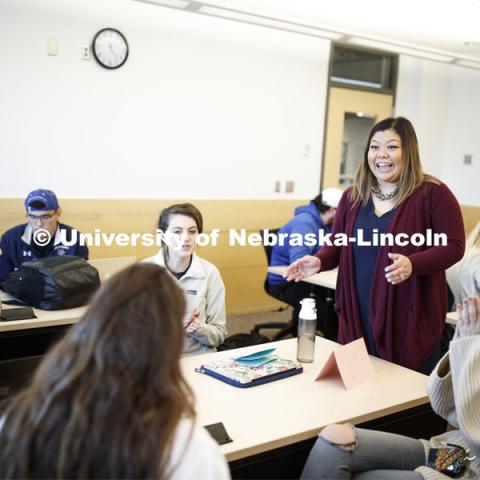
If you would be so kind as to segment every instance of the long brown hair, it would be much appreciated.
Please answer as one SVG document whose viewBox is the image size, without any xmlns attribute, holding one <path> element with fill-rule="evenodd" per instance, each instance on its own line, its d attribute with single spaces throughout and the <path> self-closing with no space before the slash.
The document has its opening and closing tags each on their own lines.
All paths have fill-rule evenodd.
<svg viewBox="0 0 480 480">
<path fill-rule="evenodd" d="M 184 335 L 182 326 L 185 304 L 182 292 L 164 269 L 152 264 L 136 264 L 115 275 L 98 292 L 86 314 L 49 353 L 39 367 L 29 388 L 14 399 L 5 413 L 5 422 L 0 433 L 0 478 L 163 478 L 168 476 L 167 468 L 172 441 L 181 416 L 194 417 L 193 394 L 182 375 L 179 363 Z"/>
<path fill-rule="evenodd" d="M 372 138 L 378 131 L 393 130 L 399 135 L 401 142 L 403 163 L 402 170 L 399 181 L 399 191 L 397 203 L 400 203 L 410 196 L 414 190 L 425 182 L 430 182 L 439 183 L 437 179 L 424 173 L 421 164 L 417 137 L 413 126 L 409 120 L 403 117 L 387 118 L 377 123 L 372 129 L 370 133 L 365 147 L 363 160 L 356 171 L 352 188 L 350 190 L 350 198 L 354 204 L 366 204 L 370 197 L 375 178 L 368 164 L 368 154 Z"/>
</svg>

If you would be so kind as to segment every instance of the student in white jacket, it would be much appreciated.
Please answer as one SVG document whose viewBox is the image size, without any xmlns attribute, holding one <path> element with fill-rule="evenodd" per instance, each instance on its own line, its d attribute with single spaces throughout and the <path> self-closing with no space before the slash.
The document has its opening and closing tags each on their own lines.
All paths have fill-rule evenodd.
<svg viewBox="0 0 480 480">
<path fill-rule="evenodd" d="M 227 334 L 225 307 L 225 288 L 219 271 L 213 264 L 197 256 L 194 252 L 196 248 L 196 236 L 203 231 L 203 219 L 199 210 L 193 204 L 184 204 L 176 204 L 162 210 L 159 217 L 158 227 L 164 234 L 164 245 L 157 254 L 144 260 L 144 262 L 152 263 L 165 267 L 176 280 L 184 292 L 187 303 L 187 313 L 184 319 L 184 326 L 186 333 L 183 354 L 196 354 L 214 351 L 224 340 Z"/>
</svg>

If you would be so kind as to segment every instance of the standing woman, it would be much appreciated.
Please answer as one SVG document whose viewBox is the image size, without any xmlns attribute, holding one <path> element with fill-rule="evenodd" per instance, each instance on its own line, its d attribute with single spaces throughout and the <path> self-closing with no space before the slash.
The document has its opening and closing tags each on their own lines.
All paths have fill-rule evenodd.
<svg viewBox="0 0 480 480">
<path fill-rule="evenodd" d="M 440 347 L 446 314 L 446 289 L 445 270 L 462 258 L 465 246 L 465 236 L 461 210 L 453 194 L 442 182 L 424 173 L 421 166 L 417 138 L 412 124 L 404 117 L 385 119 L 374 126 L 368 138 L 363 161 L 357 170 L 353 185 L 343 195 L 338 208 L 332 235 L 347 234 L 349 238 L 356 238 L 357 242 L 350 241 L 344 246 L 325 246 L 314 256 L 307 256 L 292 263 L 286 273 L 287 279 L 299 281 L 317 272 L 339 267 L 336 295 L 336 306 L 339 319 L 339 342 L 346 343 L 364 336 L 370 353 L 403 366 L 426 373 L 430 372 L 440 357 Z M 395 245 L 361 245 L 358 240 L 362 235 L 364 243 L 383 233 L 404 234 Z M 434 246 L 418 243 L 418 233 L 427 238 L 428 232 L 446 234 L 446 245 Z"/>
<path fill-rule="evenodd" d="M 154 265 L 136 264 L 116 274 L 99 291 L 85 315 L 47 355 L 39 367 L 30 386 L 12 401 L 0 422 L 0 478 L 17 479 L 81 479 L 110 478 L 121 479 L 154 478 L 183 480 L 197 476 L 211 480 L 231 478 L 224 457 L 206 431 L 195 422 L 193 393 L 183 377 L 179 363 L 184 335 L 181 321 L 185 311 L 185 301 L 182 292 L 164 269 Z"/>
<path fill-rule="evenodd" d="M 194 253 L 196 248 L 196 236 L 203 231 L 203 219 L 199 210 L 193 205 L 189 203 L 175 204 L 161 211 L 157 227 L 164 233 L 165 241 L 163 246 L 155 256 L 147 258 L 143 261 L 166 267 L 184 291 L 187 302 L 187 312 L 183 322 L 186 333 L 183 354 L 195 354 L 213 351 L 223 342 L 227 334 L 225 307 L 225 288 L 219 271 L 213 264 L 199 257 Z"/>
</svg>

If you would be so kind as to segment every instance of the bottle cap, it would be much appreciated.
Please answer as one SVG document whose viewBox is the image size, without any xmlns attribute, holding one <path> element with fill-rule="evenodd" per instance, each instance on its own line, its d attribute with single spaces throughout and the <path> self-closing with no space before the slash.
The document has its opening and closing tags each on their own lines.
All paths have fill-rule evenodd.
<svg viewBox="0 0 480 480">
<path fill-rule="evenodd" d="M 302 299 L 300 302 L 300 304 L 304 304 L 308 305 L 309 304 L 313 304 L 311 303 L 315 304 L 315 299 L 307 297 L 307 298 Z"/>
</svg>

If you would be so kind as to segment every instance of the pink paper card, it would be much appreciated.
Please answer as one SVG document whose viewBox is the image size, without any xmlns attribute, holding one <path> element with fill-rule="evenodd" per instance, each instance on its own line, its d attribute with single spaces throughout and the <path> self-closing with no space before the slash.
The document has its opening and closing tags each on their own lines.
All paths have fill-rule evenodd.
<svg viewBox="0 0 480 480">
<path fill-rule="evenodd" d="M 339 373 L 346 388 L 351 389 L 374 378 L 375 374 L 374 368 L 366 348 L 363 337 L 348 344 L 339 347 L 331 353 L 326 363 L 315 380 L 319 380 L 325 378 L 334 374 Z"/>
</svg>

